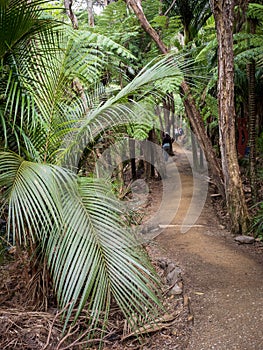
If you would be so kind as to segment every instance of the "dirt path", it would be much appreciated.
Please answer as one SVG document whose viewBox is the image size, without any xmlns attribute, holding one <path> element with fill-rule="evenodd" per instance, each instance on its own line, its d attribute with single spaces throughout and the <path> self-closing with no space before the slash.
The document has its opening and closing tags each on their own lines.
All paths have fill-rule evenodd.
<svg viewBox="0 0 263 350">
<path fill-rule="evenodd" d="M 177 206 L 173 189 L 179 185 L 175 183 L 175 176 L 172 163 L 167 164 L 168 178 L 165 184 L 171 190 L 166 193 L 169 200 L 165 199 L 166 213 L 156 214 L 159 223 L 170 223 L 154 240 L 170 259 L 175 260 L 182 268 L 185 287 L 185 291 L 191 298 L 191 303 L 194 314 L 194 322 L 190 338 L 186 350 L 207 350 L 211 349 L 222 350 L 263 350 L 263 264 L 262 253 L 253 246 L 249 245 L 238 245 L 228 231 L 220 226 L 208 198 L 200 216 L 191 229 L 182 234 L 180 225 L 184 220 L 191 201 L 193 190 L 193 180 L 187 159 L 180 148 L 177 148 L 175 158 L 181 181 L 181 200 L 175 217 L 170 219 L 171 214 Z M 189 215 L 195 215 L 194 208 Z M 199 208 L 197 203 L 196 211 L 198 214 Z"/>
</svg>

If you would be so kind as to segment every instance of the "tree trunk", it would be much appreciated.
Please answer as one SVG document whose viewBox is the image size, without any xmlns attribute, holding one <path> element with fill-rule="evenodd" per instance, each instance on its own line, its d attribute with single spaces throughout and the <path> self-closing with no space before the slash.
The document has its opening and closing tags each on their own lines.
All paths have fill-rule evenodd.
<svg viewBox="0 0 263 350">
<path fill-rule="evenodd" d="M 163 54 L 168 54 L 169 50 L 165 45 L 160 38 L 158 34 L 152 27 L 148 21 L 143 11 L 141 4 L 141 0 L 125 0 L 125 1 L 129 7 L 130 6 L 133 10 L 140 23 L 142 27 L 151 37 L 155 42 L 160 50 Z"/>
<path fill-rule="evenodd" d="M 167 100 L 167 96 L 163 98 L 163 108 L 164 118 L 165 130 L 162 131 L 170 133 L 169 122 L 169 117 L 170 113 L 168 101 Z"/>
<path fill-rule="evenodd" d="M 77 18 L 74 13 L 72 9 L 72 0 L 64 0 L 64 4 L 66 12 L 72 23 L 73 29 L 78 29 L 78 22 Z"/>
<path fill-rule="evenodd" d="M 93 1 L 91 0 L 86 0 L 87 5 L 88 19 L 88 23 L 90 27 L 94 27 L 94 21 L 93 6 Z"/>
<path fill-rule="evenodd" d="M 250 152 L 249 153 L 249 165 L 250 183 L 252 194 L 252 199 L 255 204 L 257 198 L 256 177 L 256 109 L 255 86 L 255 60 L 248 65 L 248 72 L 249 78 L 248 83 L 249 105 L 249 139 L 248 143 Z"/>
<path fill-rule="evenodd" d="M 194 131 L 197 138 L 201 146 L 205 153 L 206 158 L 209 163 L 212 176 L 217 187 L 222 196 L 225 197 L 223 182 L 222 180 L 223 178 L 221 167 L 211 143 L 211 142 L 206 133 L 204 124 L 201 116 L 195 104 L 195 102 L 191 94 L 190 89 L 187 83 L 184 80 L 181 85 L 181 88 L 184 95 L 184 103 L 187 115 L 189 119 Z M 165 45 L 160 38 L 158 34 L 151 26 L 144 14 L 141 4 L 139 0 L 125 0 L 126 3 L 132 8 L 138 19 L 142 27 L 151 37 L 155 42 L 160 50 L 163 54 L 167 54 L 169 50 Z"/>
<path fill-rule="evenodd" d="M 131 138 L 129 140 L 130 159 L 131 163 L 131 175 L 133 180 L 135 180 L 137 178 L 136 167 L 136 163 L 135 146 L 135 140 Z"/>
<path fill-rule="evenodd" d="M 157 114 L 159 119 L 160 129 L 162 131 L 164 131 L 164 127 L 162 118 L 161 111 L 159 107 L 160 106 L 156 106 L 156 114 Z"/>
<path fill-rule="evenodd" d="M 195 137 L 192 131 L 191 133 L 191 142 L 192 148 L 193 162 L 193 166 L 195 171 L 198 171 L 199 169 L 198 155 L 197 151 L 197 147 Z"/>
<path fill-rule="evenodd" d="M 154 129 L 151 129 L 149 132 L 148 136 L 147 151 L 147 158 L 146 173 L 146 177 L 148 180 L 155 177 L 155 173 L 154 163 L 155 161 L 153 144 L 155 140 L 155 134 Z"/>
<path fill-rule="evenodd" d="M 185 109 L 196 136 L 204 152 L 209 163 L 211 172 L 220 193 L 226 198 L 231 224 L 231 228 L 234 233 L 242 233 L 247 231 L 248 213 L 243 192 L 237 157 L 235 134 L 234 84 L 233 37 L 232 31 L 233 25 L 234 0 L 211 0 L 212 9 L 214 13 L 215 18 L 218 22 L 217 29 L 218 42 L 219 50 L 218 54 L 219 60 L 219 86 L 218 84 L 219 108 L 220 146 L 222 157 L 222 167 L 220 166 L 211 142 L 206 133 L 203 121 L 192 96 L 188 85 L 184 80 L 180 86 L 185 97 L 184 100 Z M 125 0 L 127 4 L 131 6 L 136 15 L 139 20 L 141 25 L 156 43 L 163 54 L 168 53 L 168 49 L 161 40 L 159 36 L 150 25 L 144 14 L 139 0 Z"/>
<path fill-rule="evenodd" d="M 225 198 L 225 194 L 223 182 L 223 176 L 222 169 L 219 162 L 214 149 L 212 145 L 211 141 L 206 132 L 204 123 L 200 114 L 197 108 L 194 100 L 190 92 L 190 89 L 187 83 L 184 80 L 181 85 L 182 92 L 183 92 L 185 97 L 184 100 L 184 106 L 186 110 L 187 115 L 190 121 L 191 125 L 199 143 L 203 150 L 210 167 L 210 169 L 214 182 L 223 198 Z"/>
<path fill-rule="evenodd" d="M 252 195 L 252 199 L 255 204 L 257 198 L 256 175 L 256 97 L 255 92 L 256 80 L 255 75 L 256 65 L 253 59 L 252 62 L 248 64 L 247 71 L 248 69 L 248 92 L 249 114 L 249 140 L 248 142 L 250 151 L 249 154 L 249 163 L 250 183 Z M 252 18 L 249 22 L 250 26 L 249 32 L 254 35 L 256 27 L 255 23 Z"/>
<path fill-rule="evenodd" d="M 199 166 L 200 170 L 203 170 L 204 168 L 204 158 L 203 151 L 201 147 L 199 147 L 199 153 L 200 151 L 199 160 Z"/>
<path fill-rule="evenodd" d="M 174 97 L 172 93 L 169 94 L 170 104 L 171 117 L 171 121 L 172 131 L 171 135 L 175 140 L 175 131 L 174 133 L 175 125 L 175 110 Z"/>
<path fill-rule="evenodd" d="M 220 145 L 226 200 L 231 223 L 231 229 L 233 233 L 243 233 L 247 231 L 248 213 L 243 191 L 238 162 L 236 146 L 235 125 L 234 90 L 234 65 L 233 40 L 234 0 L 224 0 L 216 1 L 212 0 L 212 4 L 216 25 L 218 45 L 218 92 L 219 114 L 219 131 Z"/>
</svg>

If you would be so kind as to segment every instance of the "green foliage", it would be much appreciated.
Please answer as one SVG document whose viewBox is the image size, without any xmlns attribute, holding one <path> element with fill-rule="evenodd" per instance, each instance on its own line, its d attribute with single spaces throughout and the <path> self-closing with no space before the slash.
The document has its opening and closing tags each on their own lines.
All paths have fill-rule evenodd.
<svg viewBox="0 0 263 350">
<path fill-rule="evenodd" d="M 124 1 L 119 0 L 108 5 L 101 14 L 96 16 L 96 23 L 94 31 L 110 36 L 115 41 L 129 49 L 137 58 L 137 62 L 131 63 L 130 64 L 136 71 L 160 54 L 159 50 L 149 37 L 140 26 L 136 17 L 127 7 Z M 178 16 L 170 17 L 158 15 L 160 7 L 160 2 L 157 0 L 156 1 L 148 0 L 143 3 L 144 12 L 151 25 L 159 32 L 162 39 L 168 46 L 172 47 L 174 46 L 178 47 L 180 46 L 177 35 L 179 28 L 181 28 L 181 24 Z"/>
<path fill-rule="evenodd" d="M 159 0 L 144 0 L 143 4 L 142 4 L 144 12 L 148 20 L 151 21 L 155 18 L 157 14 L 159 14 L 162 9 L 163 5 Z"/>
<path fill-rule="evenodd" d="M 147 118 L 142 118 L 142 119 L 141 123 L 136 123 L 136 122 L 130 125 L 127 130 L 129 136 L 137 140 L 143 140 L 147 139 L 149 131 L 152 129 L 153 125 L 153 121 L 151 120 L 149 120 L 150 113 L 145 117 Z"/>
<path fill-rule="evenodd" d="M 258 25 L 262 26 L 263 22 L 263 5 L 258 3 L 250 3 L 248 7 L 247 13 L 246 14 L 247 18 L 255 20 L 258 22 Z"/>
<path fill-rule="evenodd" d="M 197 63 L 200 62 L 204 61 L 206 62 L 210 62 L 211 58 L 211 52 L 212 52 L 216 51 L 217 47 L 217 40 L 216 38 L 212 38 L 212 40 L 208 42 L 206 42 L 202 45 L 201 49 L 195 59 Z"/>
<path fill-rule="evenodd" d="M 110 184 L 97 179 L 82 178 L 70 169 L 78 167 L 80 156 L 87 145 L 95 141 L 107 130 L 118 130 L 130 124 L 134 135 L 141 139 L 152 124 L 152 114 L 148 112 L 152 102 L 164 95 L 171 79 L 173 87 L 178 89 L 182 75 L 172 55 L 152 62 L 145 66 L 133 80 L 122 88 L 115 84 L 101 83 L 109 64 L 116 67 L 123 60 L 135 58 L 127 50 L 104 35 L 80 30 L 75 32 L 51 19 L 43 21 L 39 5 L 46 3 L 40 0 L 9 2 L 8 14 L 1 6 L 1 39 L 2 47 L 1 56 L 0 107 L 1 139 L 0 162 L 0 187 L 4 189 L 1 202 L 3 208 L 8 205 L 8 233 L 13 242 L 24 248 L 36 246 L 36 251 L 31 252 L 47 259 L 59 306 L 65 309 L 64 319 L 66 325 L 72 314 L 76 320 L 83 308 L 87 313 L 87 322 L 91 329 L 104 328 L 113 298 L 123 313 L 137 328 L 155 317 L 156 310 L 160 303 L 158 297 L 158 281 L 141 249 L 137 247 L 133 236 L 124 223 L 123 208 L 113 195 Z M 10 37 L 8 30 L 15 22 L 17 37 Z M 165 79 L 165 88 L 160 82 Z M 5 34 L 9 44 L 5 45 Z M 96 334 L 91 331 L 89 336 Z"/>
<path fill-rule="evenodd" d="M 142 264 L 143 259 L 142 252 L 136 246 L 136 242 L 123 223 L 122 215 L 123 211 L 118 201 L 114 198 L 108 185 L 98 180 L 78 177 L 67 170 L 53 165 L 39 164 L 29 162 L 14 154 L 7 152 L 2 152 L 0 156 L 0 186 L 6 186 L 5 196 L 9 204 L 8 222 L 9 234 L 12 235 L 12 227 L 16 228 L 17 241 L 26 246 L 30 246 L 30 241 L 39 242 L 42 253 L 47 256 L 48 262 L 59 304 L 62 309 L 70 305 L 67 314 L 66 323 L 74 309 L 77 305 L 76 319 L 84 307 L 88 308 L 91 315 L 90 322 L 95 328 L 105 311 L 109 312 L 110 302 L 110 296 L 112 295 L 128 319 L 129 313 L 143 315 L 143 307 L 147 307 L 148 312 L 144 317 L 148 318 L 155 309 L 152 303 L 159 303 L 154 290 L 157 281 L 154 276 L 146 272 Z M 149 286 L 152 291 L 149 295 Z"/>
<path fill-rule="evenodd" d="M 263 154 L 263 132 L 261 132 L 261 133 L 257 139 L 256 141 L 257 143 L 257 148 L 258 152 L 260 155 Z"/>
<path fill-rule="evenodd" d="M 179 93 L 176 93 L 172 96 L 174 97 L 175 113 L 175 114 L 179 116 L 183 116 L 185 112 L 184 107 L 184 105 L 181 97 Z"/>
<path fill-rule="evenodd" d="M 253 217 L 252 222 L 251 229 L 255 237 L 257 237 L 262 240 L 263 240 L 263 202 L 259 202 L 257 205 L 257 212 L 255 216 Z"/>
<path fill-rule="evenodd" d="M 262 61 L 263 55 L 263 34 L 260 35 L 244 33 L 239 33 L 234 35 L 234 46 L 235 60 L 238 64 L 242 64 L 244 65 L 251 62 L 253 59 L 256 63 Z"/>
<path fill-rule="evenodd" d="M 180 73 L 176 78 L 176 75 L 173 79 L 167 78 L 165 78 L 156 82 L 155 85 L 157 89 L 166 93 L 171 93 L 176 92 L 181 83 L 183 79 L 183 75 Z"/>
<path fill-rule="evenodd" d="M 159 15 L 154 17 L 151 23 L 154 29 L 155 28 L 156 30 L 165 29 L 168 25 L 168 18 L 165 16 L 164 16 Z"/>
<path fill-rule="evenodd" d="M 96 25 L 94 29 L 96 32 L 103 33 L 128 49 L 132 52 L 130 45 L 130 41 L 136 41 L 140 28 L 137 22 L 135 17 L 128 13 L 125 2 L 121 0 L 107 5 L 101 14 L 96 16 Z"/>
<path fill-rule="evenodd" d="M 202 114 L 204 118 L 204 120 L 206 120 L 211 117 L 213 118 L 213 122 L 209 123 L 209 127 L 214 128 L 214 127 L 218 127 L 218 106 L 217 99 L 209 94 L 208 93 L 205 97 L 205 103 L 203 108 L 202 109 Z"/>
<path fill-rule="evenodd" d="M 253 20 L 256 26 L 256 33 L 254 34 L 246 33 L 243 31 L 234 35 L 234 43 L 235 61 L 240 65 L 244 65 L 254 60 L 258 66 L 262 66 L 263 58 L 263 48 L 262 44 L 263 40 L 263 32 L 262 28 L 263 18 L 263 4 L 250 3 L 247 11 L 246 16 L 248 20 Z"/>
<path fill-rule="evenodd" d="M 183 27 L 182 31 L 184 32 L 184 44 L 187 44 L 191 42 L 196 38 L 198 33 L 203 26 L 211 15 L 211 11 L 209 1 L 205 0 L 177 0 L 174 4 L 170 11 L 170 16 L 179 16 Z M 166 1 L 166 5 L 165 9 L 170 6 L 172 1 L 168 0 L 170 1 Z"/>
</svg>

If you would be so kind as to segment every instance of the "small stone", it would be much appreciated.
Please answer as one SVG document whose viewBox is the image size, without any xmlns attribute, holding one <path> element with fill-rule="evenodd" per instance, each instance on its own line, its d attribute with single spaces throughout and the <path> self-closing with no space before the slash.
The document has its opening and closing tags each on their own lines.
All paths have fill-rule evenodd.
<svg viewBox="0 0 263 350">
<path fill-rule="evenodd" d="M 181 287 L 177 284 L 175 284 L 175 286 L 171 289 L 170 294 L 171 295 L 178 295 L 182 294 L 183 291 Z"/>
<path fill-rule="evenodd" d="M 172 285 L 176 283 L 176 282 L 180 276 L 181 270 L 178 268 L 176 268 L 170 272 L 167 276 L 166 280 L 168 285 Z"/>
<path fill-rule="evenodd" d="M 250 244 L 255 242 L 255 238 L 251 236 L 241 235 L 240 236 L 236 236 L 234 240 L 241 244 Z"/>
</svg>

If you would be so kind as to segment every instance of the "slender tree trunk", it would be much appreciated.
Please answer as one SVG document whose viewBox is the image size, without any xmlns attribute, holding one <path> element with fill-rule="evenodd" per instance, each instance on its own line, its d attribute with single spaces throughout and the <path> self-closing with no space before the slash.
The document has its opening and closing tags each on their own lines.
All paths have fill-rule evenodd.
<svg viewBox="0 0 263 350">
<path fill-rule="evenodd" d="M 146 175 L 147 179 L 154 178 L 155 174 L 154 161 L 154 151 L 153 144 L 155 140 L 155 134 L 154 129 L 153 129 L 149 131 L 148 139 L 149 143 L 147 143 L 147 153 L 148 151 L 147 160 L 148 158 L 149 162 L 147 162 L 146 171 Z"/>
<path fill-rule="evenodd" d="M 195 171 L 198 171 L 199 167 L 198 157 L 197 148 L 195 137 L 192 131 L 191 134 L 191 142 L 192 148 L 193 162 L 193 166 Z"/>
<path fill-rule="evenodd" d="M 145 176 L 146 180 L 150 180 L 151 176 L 151 165 L 149 160 L 151 159 L 151 145 L 150 143 L 145 141 L 143 149 L 144 149 L 144 155 L 145 163 L 144 161 Z"/>
<path fill-rule="evenodd" d="M 94 27 L 94 21 L 93 6 L 93 1 L 91 0 L 86 0 L 87 6 L 88 18 L 88 22 L 90 27 Z"/>
<path fill-rule="evenodd" d="M 160 1 L 159 10 L 159 16 L 162 16 L 163 14 L 163 0 L 158 0 Z"/>
<path fill-rule="evenodd" d="M 64 0 L 64 4 L 66 12 L 72 23 L 73 29 L 78 29 L 78 22 L 77 18 L 72 9 L 72 2 L 74 1 L 70 0 Z"/>
<path fill-rule="evenodd" d="M 210 169 L 214 182 L 223 198 L 225 198 L 225 191 L 223 183 L 223 176 L 222 169 L 219 162 L 215 151 L 212 145 L 211 141 L 206 132 L 204 123 L 202 118 L 196 106 L 194 99 L 190 93 L 190 89 L 187 83 L 184 80 L 181 85 L 182 92 L 183 92 L 185 97 L 184 100 L 184 106 L 194 132 L 204 152 L 210 167 Z"/>
<path fill-rule="evenodd" d="M 169 133 L 170 132 L 169 127 L 169 116 L 170 112 L 169 110 L 169 106 L 167 102 L 167 96 L 163 98 L 163 107 L 164 119 L 165 129 L 164 131 Z"/>
<path fill-rule="evenodd" d="M 139 161 L 138 161 L 136 174 L 137 178 L 140 178 L 145 172 L 145 163 L 143 159 L 144 157 L 145 142 L 143 141 L 141 141 L 140 144 L 140 154 Z"/>
<path fill-rule="evenodd" d="M 175 131 L 174 133 L 175 125 L 175 110 L 174 97 L 172 93 L 169 94 L 170 103 L 171 119 L 172 132 L 171 136 L 175 139 Z"/>
<path fill-rule="evenodd" d="M 224 176 L 224 182 L 228 211 L 230 215 L 231 225 L 231 229 L 233 233 L 243 233 L 247 231 L 248 213 L 245 201 L 239 169 L 236 146 L 235 125 L 234 90 L 234 65 L 233 42 L 234 1 L 235 0 L 221 0 L 216 1 L 212 0 L 212 4 L 216 25 L 218 45 L 218 90 L 219 112 L 219 129 L 220 145 L 222 164 L 222 168 Z"/>
<path fill-rule="evenodd" d="M 135 140 L 131 138 L 129 140 L 130 159 L 131 163 L 131 172 L 132 178 L 134 181 L 137 177 L 136 170 L 136 166 L 135 149 Z"/>
<path fill-rule="evenodd" d="M 142 27 L 151 37 L 155 42 L 163 54 L 168 54 L 169 50 L 165 45 L 160 38 L 158 34 L 152 27 L 148 21 L 143 11 L 141 4 L 141 0 L 125 0 L 126 3 L 132 8 Z"/>
<path fill-rule="evenodd" d="M 161 111 L 159 107 L 160 106 L 156 106 L 156 114 L 157 114 L 159 118 L 160 128 L 161 131 L 164 131 L 164 127 L 162 118 Z"/>
<path fill-rule="evenodd" d="M 166 166 L 165 161 L 163 156 L 163 152 L 156 152 L 156 148 L 155 150 L 152 144 L 153 157 L 151 159 L 151 168 L 152 174 L 151 174 L 154 179 L 156 174 L 155 170 L 155 166 L 156 164 L 156 168 L 160 170 L 159 171 L 157 179 L 160 180 L 161 178 L 165 178 L 167 174 L 166 170 Z M 152 129 L 152 136 L 151 141 L 157 145 L 159 145 L 159 140 L 158 138 L 156 129 Z"/>
<path fill-rule="evenodd" d="M 201 147 L 199 147 L 200 154 L 199 159 L 199 166 L 200 170 L 203 170 L 204 168 L 204 156 L 203 151 Z"/>
<path fill-rule="evenodd" d="M 189 119 L 194 131 L 197 138 L 201 145 L 210 166 L 211 173 L 221 195 L 225 197 L 223 182 L 223 176 L 220 164 L 217 158 L 214 150 L 212 146 L 211 142 L 206 133 L 204 124 L 201 116 L 195 104 L 195 102 L 191 94 L 190 89 L 187 83 L 184 80 L 181 85 L 181 88 L 184 95 L 184 103 L 187 115 Z M 132 8 L 140 23 L 142 27 L 151 37 L 157 45 L 159 49 L 163 54 L 167 54 L 169 50 L 165 45 L 160 38 L 158 34 L 151 26 L 143 12 L 140 0 L 125 0 L 126 3 Z"/>
</svg>

